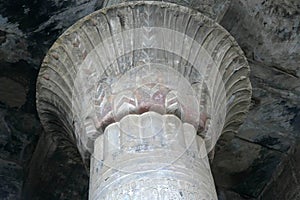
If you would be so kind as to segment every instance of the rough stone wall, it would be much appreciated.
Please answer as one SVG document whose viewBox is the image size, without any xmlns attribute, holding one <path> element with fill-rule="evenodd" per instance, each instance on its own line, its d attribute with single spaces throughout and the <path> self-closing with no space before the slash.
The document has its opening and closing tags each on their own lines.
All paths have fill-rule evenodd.
<svg viewBox="0 0 300 200">
<path fill-rule="evenodd" d="M 45 54 L 52 44 L 62 32 L 80 18 L 92 12 L 102 5 L 102 1 L 75 0 L 65 1 L 50 0 L 8 1 L 2 0 L 0 3 L 0 199 L 7 200 L 21 199 L 21 192 L 30 167 L 29 164 L 41 133 L 42 129 L 37 116 L 35 106 L 35 84 L 40 64 Z M 87 179 L 86 174 L 79 161 L 70 164 L 69 160 L 73 160 L 60 148 L 55 148 L 55 150 L 46 153 L 51 159 L 43 165 L 40 164 L 36 171 L 41 173 L 36 173 L 37 177 L 44 173 L 43 179 L 45 187 L 40 187 L 39 200 L 43 195 L 43 199 L 82 199 L 79 189 L 71 189 L 67 187 L 63 190 L 63 186 L 69 184 L 66 172 L 71 169 L 78 170 L 77 173 L 82 171 L 83 178 L 75 179 L 82 183 L 83 188 L 87 188 Z M 44 190 L 50 185 L 55 185 L 55 187 L 49 187 L 47 191 Z M 52 176 L 59 171 L 61 171 L 60 175 Z M 65 196 L 63 191 L 68 191 L 69 194 Z M 72 181 L 77 185 L 76 181 Z M 36 184 L 41 185 L 41 182 Z"/>
<path fill-rule="evenodd" d="M 260 199 L 299 199 L 299 162 L 296 158 L 299 150 L 300 122 L 299 92 L 300 84 L 299 76 L 300 70 L 299 62 L 300 58 L 300 2 L 291 0 L 287 1 L 275 0 L 277 1 L 257 0 L 252 1 L 236 0 L 230 7 L 220 23 L 235 37 L 247 56 L 251 70 L 251 81 L 253 88 L 252 107 L 247 119 L 237 135 L 224 135 L 219 142 L 213 166 L 214 173 L 219 190 L 220 199 L 241 199 L 245 198 Z"/>
<path fill-rule="evenodd" d="M 299 170 L 299 143 L 294 139 L 300 136 L 300 80 L 299 58 L 300 38 L 300 2 L 296 0 L 233 0 L 220 23 L 235 37 L 247 56 L 252 71 L 251 78 L 253 88 L 252 109 L 245 124 L 238 135 L 224 135 L 220 140 L 217 147 L 215 159 L 212 166 L 219 192 L 219 199 L 243 199 L 248 198 L 277 199 L 299 199 Z M 0 5 L 0 124 L 0 199 L 17 199 L 20 195 L 34 147 L 36 146 L 38 137 L 42 133 L 35 111 L 35 82 L 40 63 L 48 49 L 58 36 L 68 27 L 80 18 L 100 7 L 102 2 L 82 0 L 71 0 L 67 1 L 47 0 L 9 1 L 1 0 Z M 68 155 L 62 147 L 57 147 L 52 151 L 48 151 L 50 159 L 42 166 L 38 166 L 34 171 L 44 174 L 43 181 L 34 184 L 40 192 L 35 194 L 36 199 L 86 199 L 88 184 L 88 180 L 79 159 L 74 159 L 74 154 Z M 221 174 L 223 179 L 217 178 Z M 278 190 L 283 190 L 279 195 Z"/>
<path fill-rule="evenodd" d="M 22 189 L 22 185 L 24 180 L 26 176 L 25 169 L 30 160 L 35 147 L 36 142 L 41 129 L 39 122 L 34 116 L 33 114 L 27 113 L 9 108 L 0 106 L 0 112 L 0 178 L 0 199 L 19 199 Z"/>
<path fill-rule="evenodd" d="M 299 180 L 300 176 L 299 172 L 300 162 L 300 151 L 299 146 L 296 146 L 291 152 L 291 156 L 286 157 L 285 160 L 279 168 L 279 173 L 273 178 L 277 180 L 273 182 L 272 182 L 268 188 L 266 190 L 263 196 L 263 199 L 271 200 L 290 199 L 300 199 L 300 184 Z M 276 196 L 274 195 L 274 191 L 276 191 Z"/>
<path fill-rule="evenodd" d="M 231 5 L 226 15 L 223 19 L 221 23 L 236 39 L 247 54 L 249 60 L 252 60 L 263 63 L 268 66 L 275 68 L 294 77 L 299 78 L 300 74 L 299 68 L 300 50 L 300 27 L 299 22 L 300 2 L 297 0 L 254 0 L 250 1 L 246 0 L 235 0 Z M 299 88 L 298 86 L 297 91 L 299 96 Z"/>
<path fill-rule="evenodd" d="M 36 149 L 37 149 L 32 157 L 27 175 L 24 179 L 22 194 L 20 199 L 37 200 L 41 199 L 48 200 L 58 199 L 62 200 L 77 199 L 87 199 L 88 193 L 88 176 L 81 160 L 81 158 L 76 148 L 73 144 L 68 144 L 68 141 L 56 141 L 56 139 L 49 134 L 41 133 Z"/>
</svg>

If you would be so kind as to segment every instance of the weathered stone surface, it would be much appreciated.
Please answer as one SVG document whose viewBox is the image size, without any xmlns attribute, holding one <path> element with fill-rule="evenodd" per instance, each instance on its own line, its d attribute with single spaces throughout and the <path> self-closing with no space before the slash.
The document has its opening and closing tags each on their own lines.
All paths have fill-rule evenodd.
<svg viewBox="0 0 300 200">
<path fill-rule="evenodd" d="M 177 117 L 173 115 L 161 115 L 155 112 L 147 112 L 140 115 L 127 115 L 121 120 L 108 126 L 105 130 L 104 134 L 98 137 L 95 142 L 94 154 L 91 158 L 91 162 L 89 200 L 112 199 L 134 199 L 138 197 L 145 200 L 160 199 L 217 199 L 214 183 L 210 168 L 204 140 L 198 135 L 194 126 L 188 123 L 184 123 Z"/>
<path fill-rule="evenodd" d="M 300 147 L 298 144 L 292 151 L 290 156 L 286 157 L 286 159 L 282 160 L 282 161 L 279 172 L 278 173 L 274 175 L 273 179 L 275 180 L 266 190 L 262 195 L 262 199 L 270 200 L 274 200 L 289 199 L 296 200 L 300 198 Z"/>
<path fill-rule="evenodd" d="M 259 100 L 260 98 L 264 98 L 266 102 L 269 100 L 273 101 L 277 101 L 281 100 L 282 102 L 286 102 L 286 104 L 289 104 L 290 110 L 292 112 L 297 113 L 297 108 L 295 108 L 299 105 L 300 99 L 300 92 L 299 90 L 300 86 L 300 82 L 298 77 L 293 76 L 290 74 L 273 67 L 266 66 L 261 62 L 256 62 L 250 61 L 249 64 L 250 64 L 251 72 L 250 76 L 253 87 L 257 89 L 254 90 L 254 98 Z M 272 112 L 280 112 L 280 110 L 276 109 Z M 282 123 L 286 123 L 286 121 L 282 121 Z M 289 127 L 288 130 L 292 130 Z"/>
<path fill-rule="evenodd" d="M 4 200 L 9 200 L 20 199 L 20 196 L 22 188 L 23 178 L 24 180 L 23 171 L 23 167 L 19 165 L 15 162 L 14 161 L 2 160 L 0 157 L 0 172 L 1 176 L 0 185 L 0 198 Z"/>
<path fill-rule="evenodd" d="M 286 134 L 300 135 L 300 119 L 299 106 L 299 69 L 296 64 L 299 60 L 299 1 L 295 0 L 284 1 L 278 0 L 272 1 L 254 0 L 248 1 L 244 0 L 232 1 L 221 23 L 237 40 L 249 59 L 252 72 L 251 80 L 254 86 L 253 107 L 259 106 L 263 102 L 263 108 L 258 108 L 249 115 L 249 124 L 244 127 L 250 132 L 238 136 L 248 141 L 285 152 L 287 149 L 291 149 L 291 143 L 300 144 Z M 1 0 L 0 5 L 0 47 L 0 59 L 0 76 L 14 80 L 28 91 L 26 104 L 20 108 L 34 113 L 35 97 L 35 80 L 40 63 L 45 53 L 60 33 L 81 17 L 93 10 L 93 2 L 76 0 L 66 1 L 45 1 L 41 0 L 35 1 L 31 0 L 25 1 L 9 1 Z M 291 195 L 298 190 L 291 189 L 297 185 L 291 180 L 278 179 L 276 188 L 271 187 L 266 198 L 275 199 L 282 187 L 286 186 L 284 190 L 290 199 L 299 199 Z M 16 199 L 20 188 L 13 178 L 0 178 L 6 184 L 0 184 L 3 189 L 1 193 L 12 199 Z M 55 182 L 56 188 L 52 188 L 58 194 L 69 184 L 81 185 L 82 179 L 78 178 L 62 184 Z M 223 190 L 228 200 L 239 198 L 239 194 Z M 257 119 L 263 119 L 260 115 L 264 115 L 264 121 L 275 125 L 265 127 L 257 120 L 251 120 L 252 115 Z M 291 176 L 289 166 L 282 177 Z M 53 166 L 51 176 L 58 174 L 58 169 Z M 197 3 L 192 7 L 202 6 L 199 1 L 192 1 Z M 7 129 L 1 125 L 1 130 L 7 133 Z M 254 170 L 249 176 L 258 176 Z M 99 8 L 101 1 L 94 5 Z M 52 179 L 59 179 L 61 174 Z M 296 166 L 294 171 L 300 171 Z M 0 136 L 6 138 L 7 134 Z M 23 81 L 24 77 L 30 78 Z M 279 195 L 280 199 L 286 198 Z M 279 122 L 275 116 L 279 116 Z M 10 191 L 10 187 L 15 188 Z M 268 97 L 262 100 L 264 96 Z M 276 183 L 276 179 L 272 180 Z"/>
<path fill-rule="evenodd" d="M 53 135 L 42 134 L 37 145 L 36 150 L 30 163 L 30 168 L 25 180 L 26 180 L 23 186 L 22 199 L 27 200 L 37 200 L 41 199 L 50 200 L 57 199 L 66 200 L 73 199 L 78 200 L 87 199 L 88 193 L 88 177 L 79 154 L 75 146 L 66 143 L 70 141 L 65 141 L 60 138 L 59 143 Z"/>
<path fill-rule="evenodd" d="M 23 182 L 26 176 L 29 161 L 35 148 L 39 133 L 40 133 L 35 116 L 28 113 L 36 113 L 35 104 L 35 84 L 39 66 L 47 50 L 60 33 L 80 18 L 90 13 L 102 5 L 102 1 L 73 0 L 71 1 L 39 1 L 28 0 L 30 1 L 0 1 L 0 102 L 1 106 L 0 115 L 0 157 L 1 161 L 0 166 L 0 199 L 14 200 L 20 198 Z M 12 107 L 20 109 L 18 111 L 12 109 Z M 71 194 L 75 190 L 69 189 Z M 55 197 L 49 199 L 59 199 Z M 43 198 L 42 194 L 39 199 Z M 57 189 L 58 193 L 61 189 Z"/>
<path fill-rule="evenodd" d="M 260 0 L 248 1 L 240 0 L 232 3 L 223 19 L 221 23 L 237 40 L 241 46 L 250 62 L 251 74 L 251 80 L 253 88 L 252 108 L 245 123 L 241 128 L 237 136 L 243 140 L 252 143 L 258 144 L 269 149 L 270 152 L 280 152 L 284 153 L 280 160 L 275 157 L 272 162 L 277 163 L 277 169 L 263 175 L 258 171 L 254 170 L 250 176 L 258 177 L 261 176 L 271 176 L 270 182 L 262 189 L 256 192 L 249 187 L 249 192 L 253 194 L 258 194 L 257 198 L 268 199 L 298 199 L 297 194 L 299 182 L 295 181 L 293 178 L 295 171 L 299 171 L 299 166 L 293 164 L 293 171 L 287 161 L 297 155 L 292 153 L 295 146 L 299 145 L 298 138 L 300 134 L 299 108 L 300 98 L 299 88 L 300 82 L 299 77 L 300 71 L 299 64 L 299 50 L 300 46 L 299 29 L 300 10 L 299 1 L 268 1 Z M 258 157 L 255 162 L 259 163 L 265 157 Z M 242 194 L 243 192 L 239 186 L 239 193 Z M 279 178 L 278 179 L 278 174 L 282 174 Z"/>
<path fill-rule="evenodd" d="M 298 184 L 291 180 L 300 168 L 294 164 L 292 171 L 287 159 L 297 158 L 297 155 L 292 153 L 295 146 L 300 133 L 297 123 L 299 112 L 299 97 L 295 90 L 291 90 L 299 85 L 298 79 L 288 74 L 273 68 L 265 66 L 257 62 L 250 62 L 251 72 L 251 79 L 253 88 L 252 105 L 249 114 L 236 136 L 224 135 L 220 140 L 217 146 L 215 158 L 213 162 L 213 169 L 215 173 L 216 182 L 220 189 L 219 192 L 220 198 L 229 199 L 242 199 L 246 198 L 263 199 L 296 199 L 297 189 Z M 278 194 L 279 187 L 283 187 L 285 192 Z M 223 178 L 217 179 L 219 172 Z M 282 173 L 281 179 L 276 177 Z M 227 192 L 228 189 L 236 193 Z M 283 176 L 287 179 L 283 181 Z M 235 194 L 243 195 L 240 197 Z M 270 182 L 274 184 L 269 186 Z"/>
<path fill-rule="evenodd" d="M 30 160 L 36 144 L 38 136 L 41 130 L 39 122 L 36 118 L 35 115 L 13 110 L 13 109 L 5 110 L 7 109 L 0 108 L 0 177 L 1 175 L 0 184 L 0 198 L 7 200 L 19 199 L 21 194 L 22 187 L 27 167 Z"/>
<path fill-rule="evenodd" d="M 300 55 L 300 25 L 299 21 L 300 9 L 300 2 L 297 0 L 291 0 L 287 1 L 277 0 L 270 1 L 266 0 L 253 0 L 249 1 L 245 0 L 240 0 L 236 1 L 233 1 L 221 23 L 237 40 L 246 53 L 248 59 L 262 62 L 266 65 L 287 73 L 298 78 L 300 77 L 299 63 Z"/>
<path fill-rule="evenodd" d="M 101 0 L 95 0 L 91 1 L 85 0 L 60 1 L 50 0 L 44 1 L 40 0 L 36 1 L 31 0 L 26 2 L 20 1 L 0 1 L 0 8 L 1 39 L 0 48 L 0 63 L 4 61 L 6 62 L 13 63 L 23 60 L 34 65 L 37 69 L 45 53 L 50 46 L 60 33 L 80 18 L 89 14 L 102 4 Z"/>
<path fill-rule="evenodd" d="M 192 8 L 204 14 L 212 19 L 217 21 L 217 22 L 221 21 L 221 20 L 226 12 L 230 4 L 231 0 L 200 0 L 202 1 L 196 0 L 153 0 L 156 1 L 160 1 L 173 3 L 179 5 L 181 5 Z M 119 4 L 124 2 L 135 1 L 133 0 L 104 0 L 103 7 L 106 7 Z M 150 1 L 154 1 L 152 0 L 147 0 Z"/>
<path fill-rule="evenodd" d="M 299 106 L 297 103 L 296 94 L 293 99 L 281 94 L 285 92 L 292 92 L 287 88 L 292 84 L 300 84 L 293 78 L 288 82 L 287 80 L 288 85 L 275 91 L 273 89 L 277 86 L 274 86 L 266 80 L 258 76 L 281 76 L 286 80 L 290 78 L 289 76 L 280 72 L 279 73 L 275 70 L 262 68 L 261 70 L 254 69 L 252 72 L 253 94 L 252 100 L 253 104 L 249 114 L 240 130 L 237 136 L 245 140 L 276 150 L 287 153 L 290 148 L 295 144 L 295 138 L 299 136 L 299 129 L 296 127 L 294 122 L 297 118 L 299 111 Z M 254 68 L 257 68 L 257 66 L 250 65 Z M 262 72 L 262 75 L 258 72 Z"/>
<path fill-rule="evenodd" d="M 279 165 L 281 160 L 285 156 L 281 152 L 273 151 L 259 145 L 235 138 L 228 142 L 228 140 L 224 146 L 219 145 L 212 166 L 213 173 L 216 183 L 217 187 L 223 188 L 235 191 L 237 193 L 245 197 L 258 198 L 266 186 L 272 179 L 272 177 Z"/>
<path fill-rule="evenodd" d="M 254 200 L 254 198 L 244 197 L 243 197 L 237 193 L 231 190 L 226 189 L 222 188 L 218 188 L 218 200 L 246 200 L 244 199 L 250 200 Z"/>
<path fill-rule="evenodd" d="M 13 81 L 12 80 L 5 77 L 0 77 L 0 86 L 1 84 L 0 93 L 0 101 L 7 105 L 11 107 L 19 107 L 25 104 L 26 98 L 26 91 L 23 85 L 20 84 Z"/>
<path fill-rule="evenodd" d="M 2 80 L 1 85 L 1 91 L 0 103 L 6 107 L 15 108 L 19 109 L 25 112 L 36 113 L 35 92 L 35 88 L 36 76 L 39 71 L 32 66 L 35 66 L 28 63 L 23 60 L 14 63 L 4 62 L 0 62 L 0 79 Z"/>
<path fill-rule="evenodd" d="M 228 32 L 215 22 L 200 13 L 185 7 L 162 2 L 149 2 L 129 2 L 116 7 L 107 8 L 97 11 L 78 22 L 60 36 L 47 54 L 42 65 L 37 82 L 37 109 L 43 125 L 47 132 L 65 130 L 64 135 L 71 137 L 74 129 L 78 148 L 84 160 L 89 160 L 89 155 L 92 151 L 94 139 L 103 133 L 104 128 L 110 123 L 118 120 L 113 110 L 119 106 L 112 103 L 117 95 L 119 80 L 125 79 L 126 90 L 132 88 L 132 92 L 146 84 L 160 83 L 168 86 L 170 90 L 178 91 L 189 98 L 189 102 L 182 98 L 189 106 L 194 100 L 193 90 L 198 94 L 197 101 L 198 109 L 203 109 L 210 121 L 206 132 L 200 133 L 205 140 L 208 153 L 212 150 L 218 138 L 222 132 L 236 132 L 243 120 L 248 110 L 251 93 L 251 85 L 249 81 L 249 68 L 243 53 Z M 139 72 L 152 73 L 157 80 L 150 80 L 151 76 L 145 77 L 137 72 L 126 76 L 126 72 L 142 68 Z M 157 72 L 150 72 L 155 65 L 162 66 L 170 71 L 166 74 L 158 68 Z M 193 109 L 180 102 L 182 107 L 188 107 L 182 113 L 186 112 L 194 119 Z M 136 96 L 148 96 L 139 94 L 120 97 L 133 98 L 132 102 L 141 101 Z M 188 94 L 189 89 L 184 85 L 184 81 L 194 89 Z M 138 109 L 131 109 L 132 105 L 126 104 L 130 112 L 134 112 Z M 180 76 L 175 76 L 170 70 L 177 72 Z M 146 93 L 147 89 L 138 92 Z M 187 118 L 183 113 L 182 120 Z M 175 21 L 174 14 L 178 17 Z M 176 42 L 170 38 L 176 38 Z"/>
</svg>

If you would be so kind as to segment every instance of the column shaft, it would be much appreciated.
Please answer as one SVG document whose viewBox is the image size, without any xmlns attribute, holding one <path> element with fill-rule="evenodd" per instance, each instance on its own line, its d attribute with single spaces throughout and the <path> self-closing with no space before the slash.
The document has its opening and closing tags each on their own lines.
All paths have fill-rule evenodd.
<svg viewBox="0 0 300 200">
<path fill-rule="evenodd" d="M 203 139 L 197 135 L 194 127 L 187 123 L 182 123 L 180 119 L 173 115 L 161 115 L 154 112 L 148 112 L 141 115 L 129 115 L 123 118 L 120 122 L 112 124 L 106 128 L 105 133 L 96 139 L 94 151 L 91 161 L 90 186 L 90 200 L 109 199 L 147 199 L 151 200 L 156 199 L 204 199 L 208 200 L 213 199 L 217 199 L 215 188 Z"/>
</svg>

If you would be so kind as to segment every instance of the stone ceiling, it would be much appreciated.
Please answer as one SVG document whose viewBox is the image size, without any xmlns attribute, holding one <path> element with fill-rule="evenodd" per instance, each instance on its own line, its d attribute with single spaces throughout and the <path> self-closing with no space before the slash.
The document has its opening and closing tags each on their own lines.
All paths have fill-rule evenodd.
<svg viewBox="0 0 300 200">
<path fill-rule="evenodd" d="M 186 1 L 174 0 L 173 2 L 193 7 L 215 19 L 233 35 L 246 54 L 251 68 L 251 80 L 253 87 L 253 93 L 251 110 L 244 124 L 237 135 L 223 135 L 218 142 L 212 167 L 218 191 L 219 199 L 300 199 L 300 140 L 300 20 L 300 2 L 296 0 L 234 0 L 230 1 L 212 0 L 194 0 Z M 0 185 L 0 199 L 10 200 L 15 199 L 87 199 L 88 183 L 88 177 L 78 153 L 66 137 L 65 140 L 45 134 L 39 122 L 35 106 L 35 84 L 40 64 L 45 54 L 57 37 L 72 24 L 84 16 L 102 7 L 102 1 L 89 0 L 46 0 L 10 1 L 0 0 Z"/>
</svg>

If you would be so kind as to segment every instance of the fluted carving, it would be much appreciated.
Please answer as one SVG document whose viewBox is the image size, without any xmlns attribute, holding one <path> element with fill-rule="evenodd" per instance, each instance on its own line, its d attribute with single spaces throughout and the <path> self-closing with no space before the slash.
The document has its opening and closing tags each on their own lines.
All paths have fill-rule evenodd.
<svg viewBox="0 0 300 200">
<path fill-rule="evenodd" d="M 69 140 L 76 144 L 87 166 L 91 157 L 90 199 L 217 199 L 206 153 L 212 150 L 220 135 L 225 132 L 236 132 L 242 122 L 249 108 L 251 93 L 251 86 L 249 80 L 249 67 L 241 49 L 227 31 L 215 22 L 197 11 L 178 5 L 162 2 L 142 1 L 144 2 L 129 2 L 99 10 L 80 20 L 59 37 L 50 49 L 43 62 L 37 82 L 37 108 L 46 132 Z"/>
<path fill-rule="evenodd" d="M 200 0 L 202 1 L 196 0 L 143 0 L 146 1 L 157 1 L 173 3 L 175 4 L 184 6 L 195 9 L 204 14 L 212 19 L 218 21 L 216 22 L 220 22 L 227 10 L 231 2 L 230 0 Z M 103 5 L 103 7 L 106 7 L 123 3 L 133 1 L 137 1 L 135 0 L 104 0 Z"/>
<path fill-rule="evenodd" d="M 115 103 L 110 100 L 113 92 L 112 87 L 122 76 L 127 71 L 134 68 L 155 63 L 171 67 L 183 76 L 191 85 L 196 94 L 200 112 L 199 117 L 200 125 L 198 134 L 203 136 L 207 145 L 207 151 L 211 150 L 222 132 L 236 132 L 248 109 L 251 93 L 251 88 L 248 77 L 249 73 L 249 68 L 241 50 L 229 33 L 216 23 L 199 13 L 184 7 L 161 2 L 131 2 L 98 11 L 84 18 L 66 31 L 54 44 L 45 58 L 39 75 L 37 87 L 37 105 L 40 116 L 46 130 L 57 130 L 57 125 L 64 127 L 65 132 L 70 138 L 77 138 L 79 149 L 83 157 L 87 159 L 93 148 L 93 140 L 100 135 L 108 124 L 118 120 L 112 112 Z M 130 114 L 130 109 L 134 107 L 133 101 L 137 99 L 133 93 L 119 100 L 127 102 L 126 108 Z M 170 102 L 170 111 L 174 105 Z M 167 98 L 172 99 L 171 92 Z M 75 129 L 75 136 L 72 134 Z"/>
</svg>

